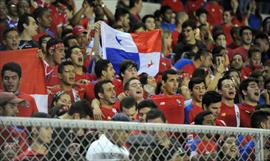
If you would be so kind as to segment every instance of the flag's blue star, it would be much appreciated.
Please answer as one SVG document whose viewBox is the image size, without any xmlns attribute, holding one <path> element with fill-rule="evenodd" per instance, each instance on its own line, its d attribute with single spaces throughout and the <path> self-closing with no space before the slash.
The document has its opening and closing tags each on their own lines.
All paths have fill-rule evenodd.
<svg viewBox="0 0 270 161">
<path fill-rule="evenodd" d="M 116 35 L 115 37 L 116 41 L 121 45 L 121 41 L 123 40 L 119 39 Z"/>
</svg>

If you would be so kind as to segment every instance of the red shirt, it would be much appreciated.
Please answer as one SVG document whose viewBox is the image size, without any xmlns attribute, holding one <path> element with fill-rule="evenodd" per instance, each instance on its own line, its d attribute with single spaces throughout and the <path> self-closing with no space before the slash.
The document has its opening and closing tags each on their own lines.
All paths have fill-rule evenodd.
<svg viewBox="0 0 270 161">
<path fill-rule="evenodd" d="M 233 41 L 232 37 L 230 31 L 231 33 L 232 25 L 224 24 L 222 24 L 222 29 L 226 37 L 226 39 L 227 45 L 232 43 Z"/>
<path fill-rule="evenodd" d="M 242 56 L 244 63 L 248 58 L 248 50 L 241 46 L 237 48 L 232 51 L 233 55 L 233 56 L 237 53 L 238 53 Z"/>
<path fill-rule="evenodd" d="M 162 79 L 162 73 L 169 69 L 171 69 L 172 66 L 171 61 L 170 59 L 166 58 L 165 58 L 161 56 L 160 59 L 159 67 L 159 71 L 157 75 L 155 77 L 156 80 L 159 81 Z"/>
<path fill-rule="evenodd" d="M 193 73 L 196 69 L 196 68 L 193 63 L 192 64 L 188 64 L 182 67 L 182 70 L 187 73 L 191 75 L 193 74 Z"/>
<path fill-rule="evenodd" d="M 82 75 L 76 74 L 75 75 L 75 81 L 78 82 L 80 80 L 86 80 L 91 81 L 95 79 L 94 75 L 87 73 L 83 73 Z"/>
<path fill-rule="evenodd" d="M 210 1 L 206 6 L 205 9 L 208 11 L 207 20 L 210 24 L 214 26 L 219 25 L 224 21 L 222 19 L 223 15 L 223 11 L 222 7 L 219 3 L 214 1 Z"/>
<path fill-rule="evenodd" d="M 105 116 L 102 116 L 102 120 L 111 120 L 112 117 L 118 112 L 119 112 L 120 108 L 120 101 L 118 101 L 112 106 L 114 107 L 110 107 L 102 106 L 100 108 L 102 112 L 102 114 Z"/>
<path fill-rule="evenodd" d="M 199 114 L 200 112 L 204 112 L 203 111 L 202 107 L 198 106 L 194 104 L 192 104 L 192 107 L 190 111 L 189 112 L 189 121 L 190 123 L 194 122 L 194 120 L 198 113 Z"/>
<path fill-rule="evenodd" d="M 190 0 L 187 2 L 186 9 L 187 13 L 190 14 L 191 14 L 203 6 L 205 1 L 203 0 Z"/>
<path fill-rule="evenodd" d="M 211 141 L 202 140 L 197 146 L 197 150 L 198 154 L 205 154 L 212 153 L 217 151 L 217 146 L 215 142 L 216 141 L 210 140 Z"/>
<path fill-rule="evenodd" d="M 18 108 L 19 112 L 16 115 L 16 116 L 21 117 L 31 117 L 33 113 L 38 112 L 38 109 L 35 101 L 33 97 L 27 94 L 22 93 L 20 92 L 18 96 L 20 98 L 25 100 L 27 105 L 25 107 L 23 106 L 19 106 L 18 104 Z"/>
<path fill-rule="evenodd" d="M 243 127 L 251 127 L 250 122 L 250 116 L 251 114 L 255 109 L 257 107 L 245 104 L 238 104 L 239 109 L 240 113 L 240 126 Z"/>
<path fill-rule="evenodd" d="M 235 127 L 237 126 L 236 117 L 235 110 L 234 106 L 228 106 L 222 102 L 220 116 L 217 118 L 225 121 L 223 122 L 225 122 L 227 126 Z"/>
<path fill-rule="evenodd" d="M 263 66 L 255 66 L 257 67 L 252 66 L 248 65 L 250 66 L 246 66 L 241 69 L 241 80 L 247 79 L 251 74 L 253 71 L 259 71 L 263 69 Z"/>
<path fill-rule="evenodd" d="M 162 95 L 155 95 L 150 98 L 155 102 L 158 107 L 164 114 L 168 122 L 169 123 L 180 124 L 184 124 L 184 97 L 180 95 L 174 95 L 170 96 Z"/>
<path fill-rule="evenodd" d="M 45 83 L 47 88 L 50 88 L 56 85 L 59 85 L 60 83 L 60 81 L 58 77 L 58 66 L 49 66 L 49 65 L 44 63 L 45 71 Z"/>
<path fill-rule="evenodd" d="M 217 119 L 215 121 L 215 125 L 218 126 L 226 126 L 226 124 L 223 120 Z"/>
<path fill-rule="evenodd" d="M 162 6 L 169 6 L 173 11 L 177 13 L 177 12 L 184 11 L 184 6 L 182 2 L 182 0 L 163 0 L 162 2 Z"/>
</svg>

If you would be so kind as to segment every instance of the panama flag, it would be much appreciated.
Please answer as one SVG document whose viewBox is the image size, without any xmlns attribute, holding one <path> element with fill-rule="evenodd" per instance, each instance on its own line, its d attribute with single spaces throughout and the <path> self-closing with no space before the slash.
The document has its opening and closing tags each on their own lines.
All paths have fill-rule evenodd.
<svg viewBox="0 0 270 161">
<path fill-rule="evenodd" d="M 22 75 L 20 83 L 20 91 L 24 93 L 29 94 L 34 97 L 37 106 L 39 111 L 42 112 L 48 112 L 48 95 L 46 91 L 45 82 L 45 77 L 43 64 L 40 58 L 38 58 L 37 54 L 37 50 L 38 49 L 34 48 L 33 49 L 13 50 L 5 51 L 1 51 L 0 54 L 0 69 L 2 69 L 3 65 L 9 62 L 14 62 L 18 63 L 21 67 L 22 71 Z M 2 86 L 2 79 L 0 79 L 0 82 Z"/>
<path fill-rule="evenodd" d="M 161 30 L 155 30 L 147 32 L 135 33 L 127 33 L 116 30 L 107 25 L 106 23 L 102 22 L 101 25 L 101 34 L 102 42 L 103 58 L 109 60 L 112 64 L 117 74 L 119 74 L 119 65 L 123 61 L 127 59 L 132 60 L 136 63 L 139 70 L 138 73 L 140 74 L 144 72 L 148 73 L 149 75 L 154 76 L 158 73 L 159 67 L 161 47 L 162 47 L 161 34 Z"/>
</svg>

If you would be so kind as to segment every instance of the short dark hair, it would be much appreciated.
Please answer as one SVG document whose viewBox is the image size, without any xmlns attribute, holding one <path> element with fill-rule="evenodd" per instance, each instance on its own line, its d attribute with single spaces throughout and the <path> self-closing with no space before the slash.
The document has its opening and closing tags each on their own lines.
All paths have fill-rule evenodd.
<svg viewBox="0 0 270 161">
<path fill-rule="evenodd" d="M 198 18 L 201 14 L 205 14 L 208 15 L 208 11 L 205 9 L 201 7 L 201 9 L 200 7 L 197 11 L 196 9 L 196 15 Z"/>
<path fill-rule="evenodd" d="M 253 30 L 248 26 L 244 26 L 240 28 L 240 36 L 242 36 L 244 31 L 246 30 L 250 30 L 253 34 Z"/>
<path fill-rule="evenodd" d="M 69 59 L 65 59 L 67 60 L 62 61 L 60 65 L 58 67 L 58 73 L 61 74 L 62 74 L 65 66 L 72 65 L 73 67 L 73 64 L 71 60 Z"/>
<path fill-rule="evenodd" d="M 251 55 L 257 52 L 261 53 L 261 51 L 258 47 L 254 46 L 250 47 L 250 49 L 248 51 L 248 57 L 250 58 L 253 56 Z"/>
<path fill-rule="evenodd" d="M 16 28 L 12 27 L 10 28 L 6 28 L 8 29 L 4 30 L 3 35 L 3 39 L 6 39 L 9 32 L 14 31 L 18 32 Z"/>
<path fill-rule="evenodd" d="M 70 36 L 66 36 L 63 40 L 63 44 L 64 42 L 65 47 L 70 47 L 68 43 L 69 40 L 76 39 L 76 36 L 74 35 L 68 35 Z"/>
<path fill-rule="evenodd" d="M 205 80 L 199 77 L 195 77 L 191 78 L 191 80 L 189 82 L 188 87 L 190 91 L 192 91 L 194 86 L 197 84 L 204 83 L 205 86 Z"/>
<path fill-rule="evenodd" d="M 153 108 L 147 113 L 146 118 L 146 122 L 148 122 L 149 120 L 158 119 L 156 118 L 161 118 L 164 123 L 166 123 L 166 118 L 163 112 L 157 108 Z"/>
<path fill-rule="evenodd" d="M 121 74 L 125 74 L 123 73 L 130 67 L 134 67 L 138 70 L 137 64 L 133 61 L 131 60 L 125 60 L 119 65 L 120 69 L 120 77 L 123 81 L 123 78 Z"/>
<path fill-rule="evenodd" d="M 226 37 L 225 33 L 221 31 L 216 31 L 218 32 L 214 32 L 213 37 L 214 41 L 218 40 L 217 39 L 220 35 L 224 35 Z"/>
<path fill-rule="evenodd" d="M 242 90 L 246 91 L 249 84 L 249 83 L 254 82 L 258 84 L 257 80 L 253 78 L 250 77 L 242 81 L 241 82 L 239 88 L 240 95 L 241 95 L 244 100 L 245 97 L 242 91 L 244 91 Z"/>
<path fill-rule="evenodd" d="M 51 47 L 57 44 L 63 43 L 63 41 L 59 39 L 55 38 L 51 38 L 47 43 L 46 49 L 48 53 L 50 48 Z"/>
<path fill-rule="evenodd" d="M 147 83 L 148 75 L 148 74 L 144 72 L 139 75 L 139 79 L 142 84 L 142 85 L 146 85 L 148 82 Z"/>
<path fill-rule="evenodd" d="M 209 73 L 208 69 L 207 68 L 199 67 L 201 68 L 197 68 L 192 74 L 192 77 L 199 77 L 203 79 L 205 79 Z"/>
<path fill-rule="evenodd" d="M 221 102 L 222 98 L 220 94 L 218 92 L 214 91 L 207 91 L 204 95 L 202 99 L 202 106 L 208 108 L 211 104 Z M 205 108 L 204 110 L 206 110 Z"/>
<path fill-rule="evenodd" d="M 42 41 L 46 38 L 52 38 L 52 36 L 46 34 L 42 36 L 39 38 L 39 39 L 38 43 L 41 48 L 42 45 Z"/>
<path fill-rule="evenodd" d="M 269 85 L 270 82 L 270 78 L 269 78 L 265 80 L 264 83 L 264 88 L 266 89 L 268 83 Z"/>
<path fill-rule="evenodd" d="M 129 11 L 127 9 L 123 8 L 117 8 L 115 11 L 115 15 L 114 16 L 116 21 L 120 20 L 119 19 L 127 14 L 129 14 Z"/>
<path fill-rule="evenodd" d="M 120 111 L 123 112 L 123 108 L 129 109 L 134 106 L 136 107 L 137 104 L 135 99 L 132 97 L 128 96 L 126 97 L 120 101 Z"/>
<path fill-rule="evenodd" d="M 76 48 L 81 49 L 80 46 L 76 46 L 78 45 L 74 46 L 73 46 L 69 48 L 68 49 L 65 55 L 66 58 L 71 58 L 72 50 Z"/>
<path fill-rule="evenodd" d="M 251 127 L 254 128 L 261 128 L 261 123 L 267 120 L 268 118 L 266 117 L 270 117 L 270 113 L 266 111 L 260 110 L 255 110 L 251 115 L 250 119 Z"/>
<path fill-rule="evenodd" d="M 151 99 L 146 99 L 144 100 L 143 100 L 140 102 L 139 103 L 137 106 L 138 112 L 141 108 L 142 109 L 146 107 L 154 108 L 158 108 L 155 102 Z"/>
<path fill-rule="evenodd" d="M 196 118 L 195 116 L 194 121 L 195 125 L 203 125 L 203 123 L 205 116 L 212 114 L 213 113 L 208 111 L 204 111 L 196 115 Z"/>
<path fill-rule="evenodd" d="M 172 10 L 170 6 L 166 5 L 162 5 L 164 6 L 161 6 L 160 10 L 160 14 L 163 15 L 165 14 L 167 10 Z"/>
<path fill-rule="evenodd" d="M 9 70 L 18 74 L 19 78 L 21 78 L 22 74 L 22 70 L 20 65 L 18 63 L 14 62 L 9 62 L 5 64 L 4 64 L 1 71 L 2 80 L 5 72 L 6 71 L 8 71 Z"/>
<path fill-rule="evenodd" d="M 182 25 L 182 29 L 184 29 L 188 27 L 191 27 L 193 30 L 196 29 L 196 23 L 192 20 L 186 20 Z"/>
<path fill-rule="evenodd" d="M 166 70 L 164 73 L 163 71 L 162 77 L 162 81 L 166 82 L 168 78 L 169 73 L 170 74 L 173 75 L 177 75 L 177 72 L 173 69 L 170 69 Z"/>
<path fill-rule="evenodd" d="M 141 28 L 144 28 L 145 30 L 145 26 L 142 22 L 138 22 L 134 24 L 133 24 L 130 29 L 130 33 L 132 33 L 137 32 L 135 31 Z"/>
<path fill-rule="evenodd" d="M 101 99 L 100 98 L 98 94 L 100 93 L 104 93 L 103 85 L 108 83 L 112 83 L 112 81 L 108 80 L 103 80 L 99 81 L 95 84 L 94 89 L 95 96 L 97 99 Z"/>
<path fill-rule="evenodd" d="M 33 13 L 34 18 L 38 21 L 37 19 L 43 16 L 44 13 L 49 11 L 49 9 L 45 7 L 39 7 L 35 9 Z"/>
<path fill-rule="evenodd" d="M 219 91 L 220 90 L 222 89 L 222 85 L 223 81 L 229 79 L 227 80 L 232 80 L 229 76 L 225 76 L 220 79 L 219 80 L 217 86 Z"/>
<path fill-rule="evenodd" d="M 43 112 L 37 112 L 33 113 L 31 117 L 36 118 L 50 118 L 52 117 L 48 114 Z"/>
<path fill-rule="evenodd" d="M 106 71 L 108 67 L 111 62 L 108 60 L 103 59 L 99 59 L 95 64 L 94 70 L 95 72 L 95 74 L 97 78 L 101 78 L 102 74 L 102 71 Z"/>
<path fill-rule="evenodd" d="M 267 34 L 263 33 L 264 32 L 259 32 L 257 35 L 256 33 L 255 40 L 258 39 L 264 39 L 268 41 L 268 37 Z"/>
<path fill-rule="evenodd" d="M 199 49 L 199 51 L 195 54 L 194 59 L 195 60 L 197 60 L 201 58 L 201 56 L 206 56 L 210 55 L 208 50 L 203 48 L 204 49 Z"/>
<path fill-rule="evenodd" d="M 135 3 L 139 3 L 140 0 L 129 0 L 129 8 L 133 8 L 135 5 Z"/>
<path fill-rule="evenodd" d="M 154 15 L 150 14 L 147 15 L 146 15 L 142 18 L 142 22 L 145 24 L 145 23 L 148 18 L 153 18 L 155 21 L 155 19 Z"/>
<path fill-rule="evenodd" d="M 29 14 L 25 14 L 21 16 L 20 15 L 17 27 L 19 33 L 22 33 L 24 31 L 24 27 L 23 24 L 25 24 L 29 25 L 29 18 L 33 16 Z"/>
<path fill-rule="evenodd" d="M 78 101 L 72 104 L 68 112 L 69 115 L 72 115 L 76 113 L 79 113 L 81 118 L 88 116 L 91 116 L 89 117 L 93 118 L 93 112 L 89 102 L 87 100 L 83 99 L 83 100 Z"/>
<path fill-rule="evenodd" d="M 122 113 L 117 113 L 112 117 L 111 121 L 117 121 L 128 122 L 132 120 L 126 115 L 127 114 Z"/>
</svg>

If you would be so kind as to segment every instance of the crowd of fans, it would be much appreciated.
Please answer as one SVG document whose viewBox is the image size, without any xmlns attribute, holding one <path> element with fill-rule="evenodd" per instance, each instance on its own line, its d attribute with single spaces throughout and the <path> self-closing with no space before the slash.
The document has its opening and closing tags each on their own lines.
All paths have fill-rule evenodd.
<svg viewBox="0 0 270 161">
<path fill-rule="evenodd" d="M 22 50 L 32 48 L 39 48 L 37 55 L 44 65 L 46 86 L 49 97 L 48 102 L 48 114 L 39 113 L 35 100 L 30 95 L 19 91 L 21 78 L 32 75 L 22 75 L 23 70 L 17 62 L 7 62 L 1 69 L 1 80 L 3 89 L 0 95 L 0 116 L 39 117 L 45 118 L 103 120 L 187 124 L 270 129 L 270 22 L 270 17 L 262 18 L 256 6 L 255 0 L 250 0 L 245 10 L 240 9 L 239 0 L 230 0 L 223 4 L 216 0 L 192 0 L 184 3 L 180 0 L 162 0 L 160 9 L 151 14 L 140 17 L 140 13 L 143 7 L 142 0 L 117 0 L 116 11 L 111 11 L 102 0 L 84 0 L 81 6 L 76 6 L 74 0 L 0 0 L 0 50 Z M 144 73 L 138 74 L 138 65 L 131 60 L 126 60 L 119 64 L 120 72 L 116 74 L 111 62 L 102 58 L 101 27 L 101 21 L 120 31 L 133 33 L 150 31 L 156 29 L 162 29 L 162 43 L 162 48 L 158 74 L 154 77 Z M 192 140 L 197 140 L 194 147 L 185 152 L 188 142 L 183 145 L 169 137 L 169 134 L 163 133 L 158 142 L 159 151 L 155 151 L 152 160 L 179 160 L 197 156 L 209 152 L 204 144 L 210 146 L 210 153 L 218 151 L 215 139 L 192 136 Z M 88 160 L 94 160 L 103 156 L 98 153 L 109 153 L 108 149 L 115 149 L 110 153 L 116 153 L 125 159 L 131 154 L 124 146 L 128 137 L 127 133 L 118 131 L 118 136 L 101 135 L 94 143 L 83 143 L 89 148 L 85 155 Z M 52 141 L 53 129 L 41 127 L 30 129 L 33 134 L 31 149 L 27 148 L 25 144 L 20 144 L 21 148 L 12 159 L 21 160 L 37 156 L 41 159 L 49 154 L 46 145 Z M 243 145 L 236 144 L 241 139 L 237 136 L 227 136 L 223 138 L 221 160 L 254 160 L 254 142 L 252 138 L 245 138 L 247 143 Z M 6 138 L 0 137 L 0 145 L 5 145 Z M 65 155 L 62 150 L 53 157 Z M 8 146 L 1 146 L 1 152 Z M 160 153 L 164 154 L 161 158 L 157 157 Z M 15 131 L 8 128 L 9 133 Z M 179 153 L 179 149 L 183 149 L 183 153 Z M 82 132 L 79 137 L 87 134 Z M 266 158 L 270 156 L 266 151 Z M 188 135 L 186 140 L 191 140 Z"/>
</svg>

